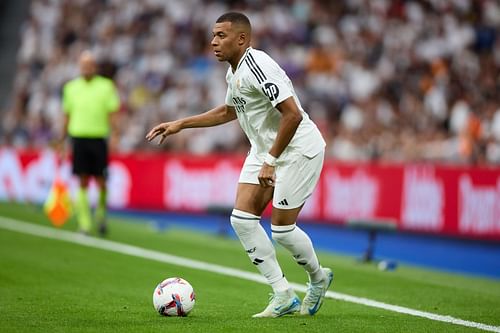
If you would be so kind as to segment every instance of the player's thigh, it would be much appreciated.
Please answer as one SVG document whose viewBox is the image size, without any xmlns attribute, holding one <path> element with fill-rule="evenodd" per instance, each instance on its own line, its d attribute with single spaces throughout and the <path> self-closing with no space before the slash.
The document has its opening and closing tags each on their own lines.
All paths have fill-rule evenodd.
<svg viewBox="0 0 500 333">
<path fill-rule="evenodd" d="M 271 187 L 265 188 L 259 185 L 258 176 L 262 167 L 262 162 L 259 161 L 254 154 L 250 153 L 246 158 L 240 174 L 236 197 L 235 208 L 247 212 L 260 216 L 272 198 L 274 189 Z"/>
<path fill-rule="evenodd" d="M 273 196 L 273 192 L 274 188 L 270 187 L 265 188 L 258 184 L 243 183 L 239 183 L 238 185 L 236 197 L 235 208 L 239 210 L 247 212 L 258 216 L 262 215 L 263 211 L 271 200 Z"/>
<path fill-rule="evenodd" d="M 296 208 L 288 209 L 281 209 L 274 207 L 272 208 L 271 224 L 279 226 L 286 225 L 290 225 L 296 223 L 299 214 L 303 206 L 304 205 L 301 206 Z"/>
</svg>

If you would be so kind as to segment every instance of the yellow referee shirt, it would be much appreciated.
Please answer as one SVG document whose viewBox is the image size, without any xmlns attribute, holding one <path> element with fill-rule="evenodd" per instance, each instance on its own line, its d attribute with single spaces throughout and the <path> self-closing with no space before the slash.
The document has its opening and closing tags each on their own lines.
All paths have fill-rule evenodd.
<svg viewBox="0 0 500 333">
<path fill-rule="evenodd" d="M 65 84 L 63 90 L 63 108 L 65 113 L 69 115 L 68 134 L 73 137 L 90 138 L 106 138 L 109 134 L 110 130 L 109 113 L 117 111 L 119 106 L 119 98 L 116 89 L 112 80 L 96 75 L 92 79 L 88 80 L 82 77 L 77 78 L 70 81 Z"/>
</svg>

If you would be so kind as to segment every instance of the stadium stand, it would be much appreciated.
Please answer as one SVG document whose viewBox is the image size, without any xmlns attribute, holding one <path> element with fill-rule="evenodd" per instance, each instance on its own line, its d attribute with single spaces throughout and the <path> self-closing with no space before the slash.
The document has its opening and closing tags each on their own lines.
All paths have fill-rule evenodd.
<svg viewBox="0 0 500 333">
<path fill-rule="evenodd" d="M 241 10 L 248 14 L 253 23 L 255 48 L 265 49 L 287 70 L 294 83 L 305 109 L 319 126 L 328 142 L 328 158 L 353 161 L 433 161 L 472 164 L 500 164 L 500 4 L 493 0 L 476 1 L 468 0 L 453 1 L 439 0 L 413 1 L 389 0 L 323 1 L 316 0 L 294 1 L 210 1 L 188 0 L 184 1 L 54 0 L 33 0 L 20 34 L 22 43 L 18 52 L 14 88 L 2 118 L 1 143 L 23 148 L 44 147 L 62 130 L 60 98 L 62 84 L 77 74 L 76 59 L 81 50 L 89 48 L 97 54 L 103 74 L 113 77 L 119 88 L 122 100 L 120 127 L 111 140 L 114 151 L 153 150 L 187 151 L 198 154 L 214 152 L 244 152 L 247 145 L 237 124 L 230 124 L 214 129 L 182 132 L 161 148 L 145 143 L 144 136 L 147 129 L 158 122 L 200 112 L 223 101 L 225 90 L 224 76 L 227 67 L 216 62 L 210 48 L 211 30 L 215 17 L 230 9 Z"/>
<path fill-rule="evenodd" d="M 29 2 L 23 1 L 19 2 L 9 1 L 2 1 L 0 4 L 0 47 L 1 51 L 0 62 L 0 77 L 3 77 L 0 81 L 0 117 L 2 114 L 2 110 L 7 107 L 6 102 L 10 94 L 12 82 L 15 74 L 17 50 L 19 47 L 19 26 L 25 18 L 25 15 L 29 7 Z"/>
</svg>

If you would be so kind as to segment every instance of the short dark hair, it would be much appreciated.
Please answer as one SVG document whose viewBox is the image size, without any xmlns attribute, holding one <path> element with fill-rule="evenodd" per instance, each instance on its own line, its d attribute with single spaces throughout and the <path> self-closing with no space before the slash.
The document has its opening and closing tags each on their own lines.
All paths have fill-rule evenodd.
<svg viewBox="0 0 500 333">
<path fill-rule="evenodd" d="M 246 26 L 251 30 L 251 26 L 250 21 L 247 16 L 242 13 L 238 12 L 229 12 L 222 14 L 216 21 L 216 23 L 229 22 L 233 23 L 234 24 L 238 24 Z"/>
</svg>

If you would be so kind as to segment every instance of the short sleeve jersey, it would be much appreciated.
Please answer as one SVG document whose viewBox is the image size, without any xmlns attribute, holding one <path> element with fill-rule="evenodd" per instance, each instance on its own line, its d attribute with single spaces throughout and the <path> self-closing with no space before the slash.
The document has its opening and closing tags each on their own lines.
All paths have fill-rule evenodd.
<svg viewBox="0 0 500 333">
<path fill-rule="evenodd" d="M 70 136 L 84 138 L 104 138 L 108 136 L 110 131 L 109 117 L 109 113 L 117 111 L 119 106 L 119 99 L 118 94 L 112 80 L 99 76 L 94 76 L 90 81 L 80 77 L 72 80 L 65 84 L 63 90 L 63 108 L 65 113 L 69 115 L 68 131 Z"/>
<path fill-rule="evenodd" d="M 290 80 L 284 71 L 271 57 L 264 52 L 249 47 L 242 57 L 234 74 L 231 67 L 227 71 L 226 79 L 228 86 L 225 104 L 235 108 L 240 125 L 251 143 L 252 150 L 260 159 L 269 151 L 275 140 L 278 131 L 281 114 L 275 107 L 289 97 L 293 97 L 302 115 L 302 119 L 294 136 L 287 147 L 280 156 L 278 160 L 284 160 L 289 156 L 299 153 L 308 157 L 312 157 L 324 150 L 325 142 L 316 126 L 302 108 Z"/>
</svg>

